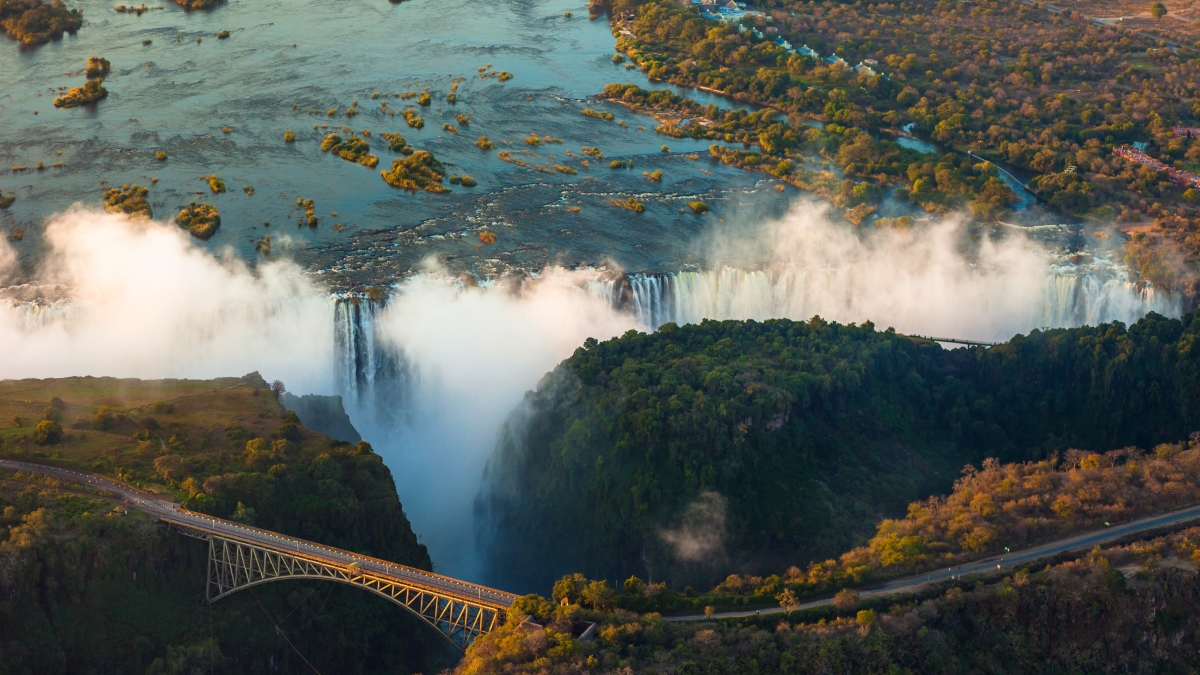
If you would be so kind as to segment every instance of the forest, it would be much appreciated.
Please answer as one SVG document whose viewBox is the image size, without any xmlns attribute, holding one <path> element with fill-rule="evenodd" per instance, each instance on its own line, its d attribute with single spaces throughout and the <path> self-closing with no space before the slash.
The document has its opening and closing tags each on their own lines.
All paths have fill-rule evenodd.
<svg viewBox="0 0 1200 675">
<path fill-rule="evenodd" d="M 618 49 L 653 79 L 716 91 L 761 109 L 752 123 L 728 130 L 728 112 L 659 127 L 659 131 L 745 143 L 747 156 L 738 164 L 768 172 L 828 198 L 854 202 L 853 191 L 860 182 L 882 187 L 856 203 L 838 203 L 848 210 L 892 192 L 931 211 L 971 208 L 978 217 L 995 218 L 1012 204 L 1012 193 L 1003 183 L 990 181 L 1001 164 L 1022 174 L 1022 178 L 1052 208 L 1099 224 L 1141 225 L 1127 248 L 1127 260 L 1141 276 L 1166 289 L 1196 296 L 1194 263 L 1200 254 L 1200 189 L 1174 185 L 1168 174 L 1114 155 L 1114 148 L 1140 143 L 1148 155 L 1173 168 L 1195 172 L 1200 167 L 1200 138 L 1178 131 L 1199 125 L 1200 104 L 1195 103 L 1199 63 L 1193 44 L 1171 47 L 1158 38 L 1125 30 L 1121 25 L 1099 25 L 1076 11 L 1054 11 L 1018 0 L 953 3 L 945 0 L 907 0 L 898 3 L 781 0 L 749 3 L 758 12 L 739 21 L 714 22 L 672 0 L 614 0 L 609 5 Z M 910 132 L 936 143 L 943 153 L 914 157 L 894 140 Z M 803 165 L 805 154 L 830 160 L 845 174 L 844 179 Z M 662 103 L 627 101 L 653 112 Z M 795 53 L 775 41 L 786 40 Z"/>
<path fill-rule="evenodd" d="M 520 599 L 506 626 L 477 642 L 454 671 L 456 675 L 595 673 L 689 673 L 702 674 L 813 673 L 878 674 L 1014 672 L 1195 673 L 1195 642 L 1200 623 L 1191 609 L 1198 600 L 1195 563 L 1174 553 L 1194 554 L 1200 529 L 1194 528 L 1170 536 L 1092 551 L 1041 569 L 1019 569 L 1010 574 L 968 578 L 927 587 L 917 594 L 848 601 L 820 608 L 770 616 L 673 623 L 656 614 L 639 614 L 594 603 L 585 595 L 564 596 L 567 603 L 555 605 L 536 595 Z M 597 623 L 596 638 L 588 643 L 572 639 L 572 630 L 584 620 Z"/>
<path fill-rule="evenodd" d="M 5 472 L 0 479 L 0 581 L 6 601 L 0 604 L 0 672 L 6 675 L 93 672 L 173 673 L 308 673 L 313 666 L 329 672 L 356 673 L 435 671 L 453 664 L 454 654 L 447 640 L 394 604 L 356 589 L 311 580 L 266 584 L 205 606 L 207 544 L 154 525 L 147 516 L 81 486 Z M 429 570 L 429 554 L 416 538 L 400 504 L 390 472 L 366 442 L 353 445 L 309 431 L 277 402 L 277 393 L 255 374 L 242 379 L 151 381 L 81 378 L 0 382 L 0 454 L 10 458 L 52 463 L 104 474 L 179 500 L 188 508 Z"/>
<path fill-rule="evenodd" d="M 494 583 L 519 592 L 545 589 L 562 573 L 578 571 L 592 578 L 624 579 L 632 575 L 674 587 L 710 587 L 730 573 L 767 574 L 824 561 L 869 541 L 878 520 L 904 517 L 908 503 L 951 491 L 965 463 L 1043 461 L 1084 448 L 1113 463 L 1104 453 L 1133 446 L 1148 449 L 1189 437 L 1200 401 L 1197 354 L 1191 351 L 1200 326 L 1195 314 L 1172 320 L 1152 313 L 1135 324 L 1035 331 L 995 347 L 946 350 L 934 343 L 865 325 L 841 325 L 824 321 L 713 322 L 684 326 L 668 324 L 652 335 L 633 332 L 603 343 L 591 340 L 544 378 L 507 423 L 488 466 L 476 507 L 480 539 Z M 981 546 L 1001 545 L 999 532 L 1025 527 L 1017 521 L 986 525 L 996 531 Z M 1085 513 L 1090 506 L 1077 499 L 1069 505 Z"/>
</svg>

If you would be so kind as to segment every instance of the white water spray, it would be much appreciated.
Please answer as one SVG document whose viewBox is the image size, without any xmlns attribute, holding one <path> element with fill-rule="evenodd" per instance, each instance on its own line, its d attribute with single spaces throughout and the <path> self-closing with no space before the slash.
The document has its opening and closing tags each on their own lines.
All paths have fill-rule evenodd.
<svg viewBox="0 0 1200 675">
<path fill-rule="evenodd" d="M 499 427 L 527 390 L 588 337 L 607 339 L 630 329 L 711 318 L 808 318 L 814 314 L 842 322 L 870 321 L 906 332 L 1001 340 L 1039 326 L 1070 326 L 1114 320 L 1131 322 L 1151 310 L 1177 317 L 1180 301 L 1129 282 L 1119 265 L 1057 266 L 1039 246 L 1017 235 L 999 244 L 984 242 L 968 257 L 958 250 L 959 232 L 954 222 L 913 232 L 883 233 L 864 240 L 851 231 L 827 222 L 819 209 L 803 203 L 781 221 L 710 239 L 713 269 L 661 275 L 608 276 L 592 271 L 547 270 L 536 278 L 470 285 L 438 272 L 421 273 L 394 286 L 387 304 L 356 297 L 328 295 L 291 262 L 261 263 L 253 270 L 229 255 L 214 258 L 175 227 L 79 209 L 55 217 L 45 232 L 50 251 L 38 275 L 46 287 L 65 288 L 69 298 L 0 304 L 0 378 L 105 375 L 152 378 L 230 376 L 258 370 L 268 379 L 282 378 L 294 393 L 341 394 L 356 426 L 391 466 L 406 510 L 441 572 L 478 579 L 470 509 Z M 0 279 L 16 259 L 0 241 Z"/>
</svg>

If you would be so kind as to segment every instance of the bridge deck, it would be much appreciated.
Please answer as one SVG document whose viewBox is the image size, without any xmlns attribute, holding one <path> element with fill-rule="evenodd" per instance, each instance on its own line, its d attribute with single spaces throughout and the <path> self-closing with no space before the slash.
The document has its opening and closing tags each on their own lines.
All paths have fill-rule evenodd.
<svg viewBox="0 0 1200 675">
<path fill-rule="evenodd" d="M 345 567 L 355 565 L 362 571 L 481 605 L 505 611 L 518 597 L 514 594 L 375 558 L 183 509 L 179 505 L 117 481 L 65 468 L 0 458 L 0 467 L 11 470 L 45 475 L 74 482 L 118 495 L 164 523 L 201 533 L 237 540 L 296 556 L 308 558 L 318 562 Z"/>
</svg>

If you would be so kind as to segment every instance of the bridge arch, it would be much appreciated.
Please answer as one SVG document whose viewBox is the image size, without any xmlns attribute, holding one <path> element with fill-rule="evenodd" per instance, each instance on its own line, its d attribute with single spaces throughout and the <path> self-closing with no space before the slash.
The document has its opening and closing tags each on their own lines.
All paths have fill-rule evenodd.
<svg viewBox="0 0 1200 675">
<path fill-rule="evenodd" d="M 336 582 L 361 588 L 389 600 L 415 615 L 449 640 L 460 651 L 464 651 L 474 640 L 501 625 L 507 615 L 507 607 L 482 599 L 472 600 L 460 594 L 453 594 L 398 578 L 361 569 L 357 564 L 339 564 L 211 533 L 177 527 L 181 533 L 207 541 L 209 545 L 206 602 L 213 603 L 240 590 L 269 582 L 293 579 L 310 579 Z"/>
</svg>

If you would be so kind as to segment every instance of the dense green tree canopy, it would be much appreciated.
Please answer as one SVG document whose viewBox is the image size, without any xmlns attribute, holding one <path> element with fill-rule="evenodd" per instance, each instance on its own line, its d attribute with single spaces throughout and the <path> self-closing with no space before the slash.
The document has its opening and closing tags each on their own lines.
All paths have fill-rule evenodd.
<svg viewBox="0 0 1200 675">
<path fill-rule="evenodd" d="M 545 378 L 506 425 L 477 502 L 481 535 L 493 580 L 516 590 L 546 590 L 561 573 L 582 570 L 591 578 L 622 579 L 635 572 L 654 581 L 709 582 L 733 569 L 776 569 L 834 555 L 864 541 L 880 516 L 901 515 L 907 501 L 947 490 L 963 464 L 993 457 L 1015 462 L 1074 447 L 1102 450 L 1179 439 L 1191 431 L 1200 394 L 1194 343 L 1200 324 L 1192 314 L 1179 321 L 1151 314 L 1129 328 L 1119 323 L 1069 330 L 1035 331 L 998 347 L 946 350 L 931 342 L 864 326 L 845 326 L 823 321 L 711 322 L 680 327 L 669 323 L 651 335 L 632 332 L 604 344 L 591 340 Z"/>
</svg>

